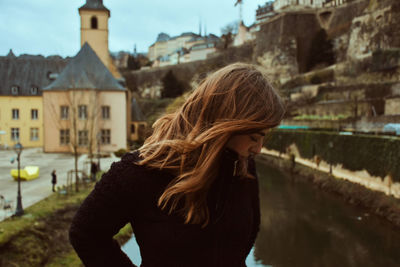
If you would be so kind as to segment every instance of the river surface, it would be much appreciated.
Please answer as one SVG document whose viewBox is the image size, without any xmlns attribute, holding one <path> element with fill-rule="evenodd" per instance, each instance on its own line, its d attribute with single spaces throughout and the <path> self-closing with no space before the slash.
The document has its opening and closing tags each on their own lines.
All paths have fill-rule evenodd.
<svg viewBox="0 0 400 267">
<path fill-rule="evenodd" d="M 254 247 L 246 261 L 248 267 L 339 267 L 355 266 L 370 267 L 383 267 L 400 266 L 400 231 L 387 222 L 371 214 L 364 210 L 345 203 L 338 196 L 323 192 L 315 188 L 310 183 L 294 182 L 292 178 L 273 168 L 268 167 L 259 160 L 257 167 L 260 183 L 261 221 L 260 230 Z M 134 238 L 124 244 L 123 249 L 137 266 L 141 262 L 139 249 Z"/>
</svg>

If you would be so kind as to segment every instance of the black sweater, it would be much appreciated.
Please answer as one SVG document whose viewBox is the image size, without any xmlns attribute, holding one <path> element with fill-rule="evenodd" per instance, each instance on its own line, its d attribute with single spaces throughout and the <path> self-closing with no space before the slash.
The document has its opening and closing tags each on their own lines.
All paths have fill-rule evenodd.
<svg viewBox="0 0 400 267">
<path fill-rule="evenodd" d="M 157 206 L 157 200 L 168 184 L 175 177 L 164 171 L 152 169 L 134 164 L 138 159 L 137 154 L 126 154 L 121 161 L 112 164 L 111 168 L 101 179 L 83 203 L 74 218 L 70 230 L 70 241 L 85 266 L 134 266 L 127 256 L 121 251 L 120 247 L 113 237 L 127 222 L 131 224 L 142 255 L 142 267 L 193 267 L 198 266 L 211 267 L 218 266 L 241 267 L 245 266 L 245 260 L 255 240 L 259 228 L 260 218 L 257 179 L 242 178 L 233 176 L 234 162 L 237 158 L 236 154 L 230 151 L 224 151 L 220 166 L 220 174 L 212 186 L 208 194 L 208 204 L 211 222 L 203 229 L 200 225 L 184 224 L 183 219 L 176 215 L 169 215 Z M 254 161 L 250 161 L 249 166 L 250 172 L 255 175 Z"/>
</svg>

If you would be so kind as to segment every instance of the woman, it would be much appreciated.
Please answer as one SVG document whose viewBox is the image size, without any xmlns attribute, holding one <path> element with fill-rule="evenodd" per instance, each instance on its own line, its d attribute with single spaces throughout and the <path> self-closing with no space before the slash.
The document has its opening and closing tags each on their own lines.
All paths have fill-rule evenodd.
<svg viewBox="0 0 400 267">
<path fill-rule="evenodd" d="M 162 117 L 153 125 L 154 131 L 139 150 L 132 154 L 126 154 L 120 162 L 114 163 L 82 205 L 75 217 L 70 230 L 71 243 L 86 266 L 134 266 L 112 237 L 127 223 L 131 224 L 142 255 L 142 267 L 245 266 L 245 259 L 254 243 L 258 230 L 260 219 L 257 181 L 253 156 L 260 152 L 266 131 L 278 125 L 283 117 L 284 109 L 281 99 L 260 71 L 253 65 L 238 63 L 225 67 L 211 75 L 192 93 L 181 108 L 174 113 Z"/>
</svg>

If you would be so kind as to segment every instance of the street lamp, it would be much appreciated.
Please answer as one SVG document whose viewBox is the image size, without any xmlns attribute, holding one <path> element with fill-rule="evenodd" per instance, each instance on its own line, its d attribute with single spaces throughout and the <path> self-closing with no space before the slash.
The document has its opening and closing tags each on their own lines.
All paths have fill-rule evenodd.
<svg viewBox="0 0 400 267">
<path fill-rule="evenodd" d="M 18 168 L 18 188 L 17 201 L 17 205 L 15 215 L 18 216 L 22 216 L 24 213 L 22 205 L 21 189 L 20 182 L 20 156 L 22 152 L 23 148 L 19 141 L 18 143 L 14 145 L 14 150 L 17 154 Z"/>
</svg>

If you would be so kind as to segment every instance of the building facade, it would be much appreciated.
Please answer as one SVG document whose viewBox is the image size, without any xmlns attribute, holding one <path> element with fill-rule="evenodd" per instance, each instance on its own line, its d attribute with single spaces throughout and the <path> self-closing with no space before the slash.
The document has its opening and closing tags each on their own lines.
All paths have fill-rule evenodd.
<svg viewBox="0 0 400 267">
<path fill-rule="evenodd" d="M 278 11 L 282 9 L 299 8 L 313 8 L 332 7 L 341 5 L 354 0 L 276 0 L 273 4 L 274 10 Z"/>
<path fill-rule="evenodd" d="M 167 34 L 161 33 L 154 44 L 149 47 L 148 55 L 151 56 L 150 60 L 154 61 L 152 67 L 160 67 L 193 61 L 206 59 L 208 55 L 217 51 L 216 47 L 220 40 L 217 36 L 210 34 L 206 36 L 202 36 L 192 33 L 184 33 L 177 37 L 170 38 Z M 159 37 L 163 34 L 163 38 Z"/>
<path fill-rule="evenodd" d="M 50 84 L 60 71 L 64 68 L 68 61 L 57 56 L 49 57 L 24 55 L 17 57 L 11 51 L 8 55 L 0 58 L 0 147 L 5 148 L 15 145 L 18 141 L 25 147 L 42 147 L 44 143 L 43 112 L 43 103 L 42 92 L 43 88 Z"/>
<path fill-rule="evenodd" d="M 126 89 L 120 85 L 93 50 L 86 42 L 77 55 L 67 65 L 57 79 L 43 90 L 44 124 L 44 152 L 66 152 L 93 153 L 97 151 L 113 152 L 118 149 L 127 147 L 127 100 Z"/>
<path fill-rule="evenodd" d="M 248 27 L 244 25 L 243 21 L 241 21 L 238 28 L 238 31 L 233 40 L 233 46 L 238 46 L 242 45 L 247 42 L 254 40 L 256 37 L 256 29 L 257 25 L 255 24 L 251 25 L 253 26 Z"/>
<path fill-rule="evenodd" d="M 191 32 L 187 32 L 172 38 L 168 35 L 164 33 L 160 33 L 157 38 L 156 42 L 149 47 L 148 54 L 149 59 L 154 62 L 153 67 L 164 66 L 198 60 L 205 59 L 210 52 L 216 52 L 215 46 L 219 41 L 218 37 L 212 34 L 205 36 L 201 36 Z"/>
</svg>

